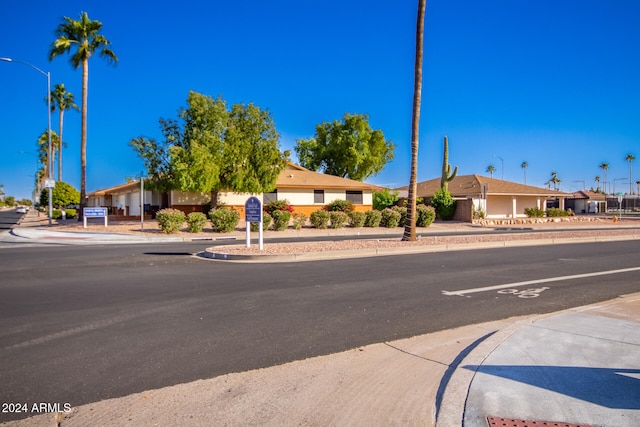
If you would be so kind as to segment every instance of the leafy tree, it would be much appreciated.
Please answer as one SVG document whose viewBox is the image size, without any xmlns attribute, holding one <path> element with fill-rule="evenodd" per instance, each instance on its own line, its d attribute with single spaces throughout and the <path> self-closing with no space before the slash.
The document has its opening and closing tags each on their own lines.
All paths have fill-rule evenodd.
<svg viewBox="0 0 640 427">
<path fill-rule="evenodd" d="M 297 140 L 295 150 L 302 166 L 308 169 L 342 177 L 361 181 L 380 172 L 388 161 L 392 160 L 394 156 L 393 151 L 395 147 L 391 142 L 385 139 L 382 131 L 371 129 L 367 115 L 345 113 L 341 121 L 325 122 L 316 126 L 315 137 Z"/>
<path fill-rule="evenodd" d="M 377 210 L 382 210 L 389 207 L 394 206 L 398 200 L 398 192 L 390 190 L 386 188 L 379 191 L 374 190 L 372 197 L 373 208 Z"/>
<path fill-rule="evenodd" d="M 74 95 L 71 93 L 66 91 L 64 84 L 56 84 L 51 94 L 51 102 L 52 100 L 51 110 L 54 111 L 59 110 L 59 136 L 57 149 L 58 153 L 58 175 L 57 180 L 62 182 L 62 149 L 65 145 L 63 141 L 63 134 L 64 112 L 72 109 L 78 111 L 79 109 L 74 100 Z"/>
<path fill-rule="evenodd" d="M 435 192 L 433 197 L 431 200 L 431 204 L 434 208 L 436 212 L 438 218 L 444 220 L 448 220 L 452 219 L 455 213 L 456 206 L 456 202 L 455 200 L 448 190 L 441 188 Z"/>
<path fill-rule="evenodd" d="M 418 0 L 418 6 L 416 26 L 416 48 L 414 68 L 414 90 L 412 112 L 411 160 L 410 173 L 410 181 L 408 191 L 408 195 L 407 216 L 405 222 L 402 241 L 414 241 L 417 239 L 416 232 L 416 225 L 417 213 L 416 209 L 418 156 L 418 143 L 422 82 L 424 25 L 426 9 L 426 0 Z"/>
<path fill-rule="evenodd" d="M 80 193 L 72 186 L 68 183 L 57 181 L 54 188 L 52 190 L 52 205 L 58 207 L 63 207 L 69 205 L 77 205 L 80 201 Z M 43 189 L 40 194 L 40 205 L 44 206 L 48 205 L 48 189 Z"/>
<path fill-rule="evenodd" d="M 86 202 L 86 155 L 87 133 L 87 107 L 88 85 L 88 69 L 89 59 L 96 53 L 112 63 L 117 63 L 118 59 L 114 52 L 110 49 L 111 42 L 101 33 L 102 23 L 96 20 L 90 20 L 86 12 L 82 12 L 79 20 L 74 20 L 68 17 L 63 17 L 63 21 L 55 30 L 56 39 L 52 44 L 49 53 L 50 62 L 56 57 L 74 50 L 70 60 L 71 65 L 75 69 L 82 65 L 82 90 L 81 113 L 81 170 L 80 209 L 79 220 L 82 215 L 82 210 Z"/>
<path fill-rule="evenodd" d="M 166 190 L 174 188 L 184 191 L 212 192 L 212 204 L 217 202 L 216 192 L 224 190 L 256 193 L 273 191 L 277 178 L 287 162 L 288 152 L 281 153 L 279 149 L 279 137 L 270 113 L 252 104 L 237 104 L 228 109 L 224 100 L 220 97 L 216 99 L 191 91 L 187 99 L 187 107 L 179 110 L 178 119 L 161 119 L 160 124 L 165 140 L 161 142 L 144 137 L 133 138 L 129 143 L 143 160 L 156 189 Z"/>
</svg>

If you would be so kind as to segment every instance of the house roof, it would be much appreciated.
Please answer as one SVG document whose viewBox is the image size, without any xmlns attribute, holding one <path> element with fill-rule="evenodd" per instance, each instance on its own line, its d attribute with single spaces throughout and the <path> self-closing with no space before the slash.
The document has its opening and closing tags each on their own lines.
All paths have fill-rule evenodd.
<svg viewBox="0 0 640 427">
<path fill-rule="evenodd" d="M 604 194 L 591 191 L 584 190 L 580 190 L 580 191 L 575 192 L 572 194 L 573 198 L 578 199 L 600 200 L 604 201 L 605 199 L 606 201 L 606 197 Z"/>
<path fill-rule="evenodd" d="M 293 163 L 288 163 L 284 170 L 279 175 L 276 182 L 276 189 L 281 188 L 324 189 L 357 190 L 377 190 L 382 189 L 382 187 L 336 176 L 311 171 Z M 126 192 L 139 188 L 140 184 L 139 180 L 100 190 L 87 194 L 87 197 L 99 197 L 111 194 Z"/>
<path fill-rule="evenodd" d="M 286 168 L 279 174 L 276 184 L 276 188 L 336 189 L 363 190 L 377 190 L 383 188 L 378 186 L 354 180 L 317 172 L 311 171 L 293 163 L 288 163 Z"/>
<path fill-rule="evenodd" d="M 570 194 L 554 190 L 517 183 L 474 174 L 468 175 L 456 176 L 448 185 L 449 192 L 455 197 L 479 197 L 482 193 L 482 188 L 486 185 L 487 195 L 519 195 L 549 197 L 555 197 L 559 196 L 566 197 L 572 196 Z M 421 182 L 417 184 L 417 197 L 429 197 L 433 196 L 434 192 L 440 189 L 440 178 L 436 178 L 431 180 Z M 408 191 L 408 186 L 404 186 L 396 189 L 400 191 Z"/>
</svg>

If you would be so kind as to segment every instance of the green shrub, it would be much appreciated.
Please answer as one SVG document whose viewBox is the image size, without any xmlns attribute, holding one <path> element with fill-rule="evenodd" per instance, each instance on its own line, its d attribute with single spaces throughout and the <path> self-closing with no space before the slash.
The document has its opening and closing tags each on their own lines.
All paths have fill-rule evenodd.
<svg viewBox="0 0 640 427">
<path fill-rule="evenodd" d="M 263 210 L 268 213 L 273 217 L 273 212 L 277 210 L 287 211 L 291 214 L 294 210 L 293 206 L 289 204 L 288 200 L 284 199 L 285 200 L 278 200 L 270 202 L 264 205 Z"/>
<path fill-rule="evenodd" d="M 215 232 L 230 232 L 234 231 L 239 221 L 240 217 L 239 213 L 234 210 L 221 208 L 223 209 L 214 209 L 209 212 L 209 217 L 211 221 L 213 230 Z"/>
<path fill-rule="evenodd" d="M 407 212 L 407 208 L 405 207 L 394 206 L 390 208 L 399 213 L 401 217 L 398 225 L 400 226 L 404 226 L 406 220 Z"/>
<path fill-rule="evenodd" d="M 544 217 L 544 213 L 545 214 L 543 210 L 536 207 L 537 208 L 526 208 L 525 207 L 524 212 L 527 216 L 527 217 L 534 218 L 539 218 Z"/>
<path fill-rule="evenodd" d="M 356 228 L 363 227 L 366 219 L 366 214 L 363 212 L 357 212 L 355 211 L 348 214 L 349 218 L 349 222 L 350 226 Z"/>
<path fill-rule="evenodd" d="M 156 213 L 156 217 L 158 224 L 160 228 L 163 233 L 170 234 L 179 231 L 185 221 L 185 213 L 177 209 L 167 208 L 161 210 Z"/>
<path fill-rule="evenodd" d="M 569 212 L 558 208 L 550 208 L 546 210 L 547 217 L 560 217 L 569 216 L 570 214 Z"/>
<path fill-rule="evenodd" d="M 291 213 L 287 210 L 275 210 L 272 212 L 273 224 L 274 230 L 278 231 L 282 231 L 288 229 L 289 221 L 291 217 Z"/>
<path fill-rule="evenodd" d="M 440 189 L 434 193 L 434 195 L 431 201 L 431 205 L 434 207 L 438 218 L 442 220 L 451 220 L 455 214 L 456 202 L 455 200 L 448 191 L 444 189 Z"/>
<path fill-rule="evenodd" d="M 344 227 L 347 222 L 349 218 L 347 213 L 340 211 L 331 211 L 330 213 L 329 211 L 330 219 L 330 224 L 331 228 L 335 229 Z"/>
<path fill-rule="evenodd" d="M 385 188 L 380 191 L 373 190 L 372 196 L 373 208 L 380 211 L 386 208 L 394 206 L 398 200 L 398 192 L 396 191 L 391 192 L 391 190 Z"/>
<path fill-rule="evenodd" d="M 365 213 L 366 216 L 364 226 L 367 227 L 378 227 L 380 224 L 382 217 L 381 211 L 375 210 L 370 210 Z"/>
<path fill-rule="evenodd" d="M 61 210 L 59 209 L 52 209 L 51 214 L 51 218 L 54 219 L 60 219 L 61 217 Z"/>
<path fill-rule="evenodd" d="M 292 216 L 293 218 L 293 228 L 297 230 L 301 229 L 306 223 L 307 218 L 305 214 L 301 212 L 294 212 Z"/>
<path fill-rule="evenodd" d="M 353 211 L 354 207 L 352 202 L 347 200 L 335 200 L 328 204 L 325 208 L 326 211 L 333 212 L 338 211 L 348 213 Z"/>
<path fill-rule="evenodd" d="M 319 210 L 313 212 L 310 217 L 311 225 L 316 228 L 321 229 L 326 229 L 328 226 L 330 218 L 329 212 L 323 210 Z"/>
<path fill-rule="evenodd" d="M 423 204 L 420 204 L 416 206 L 417 217 L 416 215 L 416 227 L 427 227 L 432 224 L 435 219 L 435 214 L 436 216 L 435 209 L 431 206 L 427 206 Z"/>
<path fill-rule="evenodd" d="M 65 210 L 67 219 L 72 219 L 77 217 L 77 211 L 78 210 L 69 208 Z"/>
<path fill-rule="evenodd" d="M 187 215 L 186 221 L 188 225 L 189 231 L 193 233 L 197 233 L 202 231 L 207 222 L 207 217 L 204 213 L 200 212 L 192 212 Z"/>
<path fill-rule="evenodd" d="M 263 231 L 268 230 L 270 226 L 272 221 L 272 216 L 268 213 L 263 211 L 262 216 Z M 250 226 L 250 230 L 254 232 L 258 232 L 259 230 L 259 224 L 254 222 L 252 222 Z"/>
<path fill-rule="evenodd" d="M 393 228 L 398 226 L 400 222 L 401 218 L 401 213 L 391 208 L 385 208 L 381 213 L 381 226 L 389 228 Z"/>
</svg>

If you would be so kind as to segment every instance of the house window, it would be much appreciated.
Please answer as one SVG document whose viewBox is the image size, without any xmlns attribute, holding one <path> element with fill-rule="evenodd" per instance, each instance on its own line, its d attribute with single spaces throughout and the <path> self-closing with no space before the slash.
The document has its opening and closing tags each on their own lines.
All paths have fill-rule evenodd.
<svg viewBox="0 0 640 427">
<path fill-rule="evenodd" d="M 314 203 L 317 204 L 324 204 L 324 190 L 314 190 Z"/>
<path fill-rule="evenodd" d="M 272 202 L 274 202 L 278 200 L 277 195 L 277 189 L 272 192 L 268 193 L 264 193 L 263 199 L 263 203 L 266 204 Z"/>
<path fill-rule="evenodd" d="M 355 204 L 363 204 L 363 195 L 362 191 L 353 191 L 347 190 L 346 193 L 346 200 L 350 201 Z"/>
</svg>

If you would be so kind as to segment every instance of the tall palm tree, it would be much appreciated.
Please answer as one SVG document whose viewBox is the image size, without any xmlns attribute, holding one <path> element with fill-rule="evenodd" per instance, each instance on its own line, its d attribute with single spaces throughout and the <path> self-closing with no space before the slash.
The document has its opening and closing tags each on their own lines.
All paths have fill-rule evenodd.
<svg viewBox="0 0 640 427">
<path fill-rule="evenodd" d="M 636 180 L 638 181 L 635 181 L 636 187 L 637 185 L 637 190 L 636 194 L 640 194 L 640 180 Z"/>
<path fill-rule="evenodd" d="M 59 128 L 58 167 L 58 181 L 62 183 L 62 153 L 64 144 L 63 139 L 63 128 L 64 114 L 65 110 L 80 110 L 74 101 L 74 95 L 71 93 L 66 91 L 64 84 L 57 84 L 51 94 L 51 110 L 55 112 L 56 108 L 59 112 Z"/>
<path fill-rule="evenodd" d="M 492 164 L 491 164 L 487 167 L 486 172 L 490 173 L 492 179 L 494 173 L 496 169 L 494 165 Z"/>
<path fill-rule="evenodd" d="M 528 167 L 528 163 L 527 161 L 523 161 L 521 165 L 522 169 L 523 167 L 524 175 L 524 183 L 526 186 L 526 168 Z"/>
<path fill-rule="evenodd" d="M 39 161 L 42 166 L 43 176 L 42 187 L 44 187 L 44 178 L 49 176 L 45 172 L 50 170 L 50 166 L 55 162 L 56 152 L 60 145 L 58 136 L 55 131 L 51 130 L 51 144 L 52 148 L 50 153 L 53 158 L 49 159 L 49 154 L 48 145 L 49 139 L 48 134 L 48 130 L 44 130 L 44 131 L 39 137 L 37 141 L 38 149 L 37 151 L 39 155 L 38 156 Z"/>
<path fill-rule="evenodd" d="M 80 211 L 78 218 L 82 220 L 82 214 L 86 201 L 86 154 L 87 132 L 87 105 L 88 83 L 88 69 L 89 59 L 96 53 L 111 63 L 117 63 L 117 56 L 110 48 L 111 42 L 100 33 L 102 22 L 95 20 L 90 20 L 86 12 L 82 12 L 79 21 L 63 16 L 63 21 L 55 30 L 56 39 L 52 44 L 49 54 L 50 62 L 56 57 L 74 50 L 70 60 L 71 65 L 75 69 L 82 65 L 82 90 L 81 113 L 81 166 Z"/>
<path fill-rule="evenodd" d="M 609 167 L 609 163 L 605 162 L 602 162 L 599 166 L 599 168 L 603 170 L 603 185 L 604 193 L 607 194 L 607 171 Z"/>
<path fill-rule="evenodd" d="M 558 191 L 558 185 L 561 181 L 558 177 L 558 176 L 557 172 L 553 171 L 552 173 L 551 171 L 551 176 L 550 183 L 553 183 L 554 187 L 554 190 Z"/>
<path fill-rule="evenodd" d="M 422 84 L 423 41 L 424 37 L 424 18 L 426 11 L 426 0 L 418 0 L 418 11 L 416 25 L 416 48 L 414 70 L 414 86 L 413 107 L 412 122 L 411 155 L 410 180 L 408 192 L 408 198 L 407 215 L 405 221 L 405 226 L 402 241 L 416 241 L 416 204 L 417 182 L 418 148 L 418 142 L 421 98 Z"/>
<path fill-rule="evenodd" d="M 632 187 L 633 183 L 632 176 L 632 163 L 635 159 L 634 155 L 630 153 L 625 158 L 629 163 L 629 193 L 631 196 L 632 192 Z"/>
<path fill-rule="evenodd" d="M 599 185 L 600 181 L 600 176 L 595 176 L 594 180 L 596 183 L 596 193 L 600 191 Z"/>
</svg>

